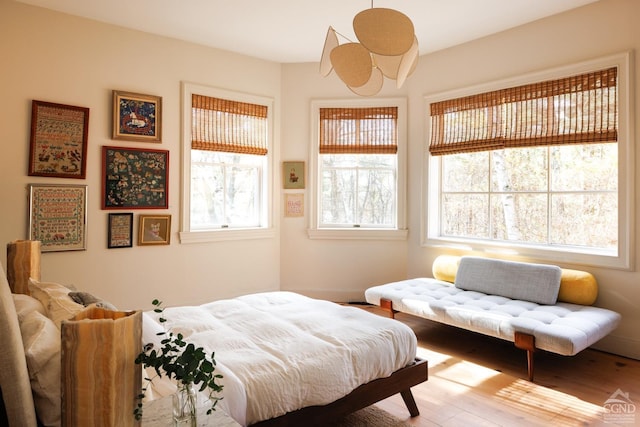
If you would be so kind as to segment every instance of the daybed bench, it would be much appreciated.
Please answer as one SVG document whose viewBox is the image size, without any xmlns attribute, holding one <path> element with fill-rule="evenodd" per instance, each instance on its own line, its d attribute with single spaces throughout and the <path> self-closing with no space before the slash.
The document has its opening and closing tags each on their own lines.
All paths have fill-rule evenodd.
<svg viewBox="0 0 640 427">
<path fill-rule="evenodd" d="M 479 257 L 440 256 L 433 262 L 433 278 L 417 278 L 371 287 L 365 291 L 366 302 L 388 309 L 392 318 L 397 311 L 514 342 L 517 347 L 527 351 L 529 381 L 534 380 L 533 352 L 537 349 L 572 356 L 600 340 L 616 328 L 621 318 L 620 314 L 610 310 L 591 306 L 597 298 L 597 282 L 591 273 L 576 270 L 562 269 L 556 266 L 509 261 Z"/>
</svg>

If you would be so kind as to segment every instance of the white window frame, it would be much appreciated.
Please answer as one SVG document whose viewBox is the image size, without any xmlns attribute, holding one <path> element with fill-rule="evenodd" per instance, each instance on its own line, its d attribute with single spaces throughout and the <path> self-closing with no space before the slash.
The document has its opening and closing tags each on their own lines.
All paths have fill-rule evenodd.
<svg viewBox="0 0 640 427">
<path fill-rule="evenodd" d="M 421 226 L 421 246 L 444 248 L 461 252 L 484 252 L 524 258 L 627 270 L 633 270 L 635 225 L 635 217 L 634 136 L 632 89 L 630 69 L 631 51 L 610 56 L 541 72 L 452 91 L 425 96 L 424 113 L 426 128 L 423 174 L 422 180 L 426 183 L 422 199 Z M 502 242 L 493 242 L 440 236 L 440 204 L 441 156 L 431 156 L 427 150 L 431 138 L 430 103 L 541 81 L 552 80 L 605 68 L 618 67 L 618 216 L 618 252 L 616 256 L 599 254 L 595 251 L 584 251 L 574 250 L 570 252 L 565 248 L 557 248 Z"/>
<path fill-rule="evenodd" d="M 407 141 L 407 98 L 380 98 L 368 99 L 313 100 L 311 104 L 311 137 L 309 178 L 310 196 L 310 222 L 307 235 L 312 239 L 380 240 L 406 240 L 408 235 L 406 223 L 406 176 L 407 170 L 406 163 Z M 398 135 L 396 192 L 397 196 L 397 227 L 392 229 L 364 228 L 319 228 L 318 200 L 319 190 L 318 186 L 321 181 L 319 175 L 319 155 L 320 108 L 356 108 L 381 107 L 398 107 L 397 125 Z"/>
<path fill-rule="evenodd" d="M 273 238 L 277 236 L 277 231 L 273 224 L 274 213 L 273 186 L 275 166 L 274 121 L 273 117 L 274 105 L 274 100 L 271 98 L 231 91 L 182 81 L 182 133 L 181 216 L 179 237 L 182 244 L 235 240 Z M 265 213 L 264 226 L 251 228 L 223 228 L 212 230 L 191 230 L 190 221 L 191 177 L 191 142 L 192 95 L 196 94 L 268 106 L 268 150 L 266 166 L 263 182 L 263 209 Z"/>
</svg>

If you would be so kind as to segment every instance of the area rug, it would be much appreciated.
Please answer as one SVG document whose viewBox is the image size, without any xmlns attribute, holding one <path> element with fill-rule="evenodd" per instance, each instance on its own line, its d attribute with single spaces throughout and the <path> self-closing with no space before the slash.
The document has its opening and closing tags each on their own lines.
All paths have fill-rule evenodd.
<svg viewBox="0 0 640 427">
<path fill-rule="evenodd" d="M 394 416 L 374 405 L 368 407 L 353 413 L 336 421 L 332 426 L 335 427 L 411 427 L 412 425 Z"/>
</svg>

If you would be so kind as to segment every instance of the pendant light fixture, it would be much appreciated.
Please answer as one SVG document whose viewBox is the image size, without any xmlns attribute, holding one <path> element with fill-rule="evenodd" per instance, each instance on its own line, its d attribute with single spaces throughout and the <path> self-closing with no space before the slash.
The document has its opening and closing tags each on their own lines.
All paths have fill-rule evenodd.
<svg viewBox="0 0 640 427">
<path fill-rule="evenodd" d="M 408 76 L 415 70 L 419 54 L 418 42 L 415 36 L 413 23 L 406 15 L 393 9 L 372 7 L 357 14 L 353 20 L 353 26 L 358 42 L 338 43 L 338 35 L 349 40 L 330 26 L 327 33 L 320 63 L 320 74 L 326 77 L 334 70 L 340 79 L 346 84 L 349 89 L 358 95 L 369 96 L 377 94 L 382 87 L 385 77 L 396 81 L 397 88 L 401 88 Z"/>
</svg>

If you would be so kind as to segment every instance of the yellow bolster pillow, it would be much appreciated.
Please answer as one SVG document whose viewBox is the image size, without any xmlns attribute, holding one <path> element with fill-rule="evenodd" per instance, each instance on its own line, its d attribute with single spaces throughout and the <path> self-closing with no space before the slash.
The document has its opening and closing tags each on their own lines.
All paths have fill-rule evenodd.
<svg viewBox="0 0 640 427">
<path fill-rule="evenodd" d="M 454 283 L 457 271 L 460 261 L 461 257 L 457 256 L 445 255 L 439 255 L 434 261 L 432 265 L 432 273 L 434 278 L 438 280 Z"/>
<path fill-rule="evenodd" d="M 588 272 L 563 268 L 562 270 L 560 287 L 558 297 L 558 301 L 584 305 L 590 305 L 594 304 L 598 295 L 598 287 L 597 282 L 594 276 Z"/>
<path fill-rule="evenodd" d="M 598 293 L 598 286 L 595 277 L 590 273 L 578 270 L 566 269 L 562 269 L 560 288 L 558 295 L 558 301 L 584 305 L 592 305 L 596 300 Z M 432 274 L 435 279 L 444 281 L 454 283 L 461 256 L 441 255 L 434 260 L 432 267 Z"/>
</svg>

